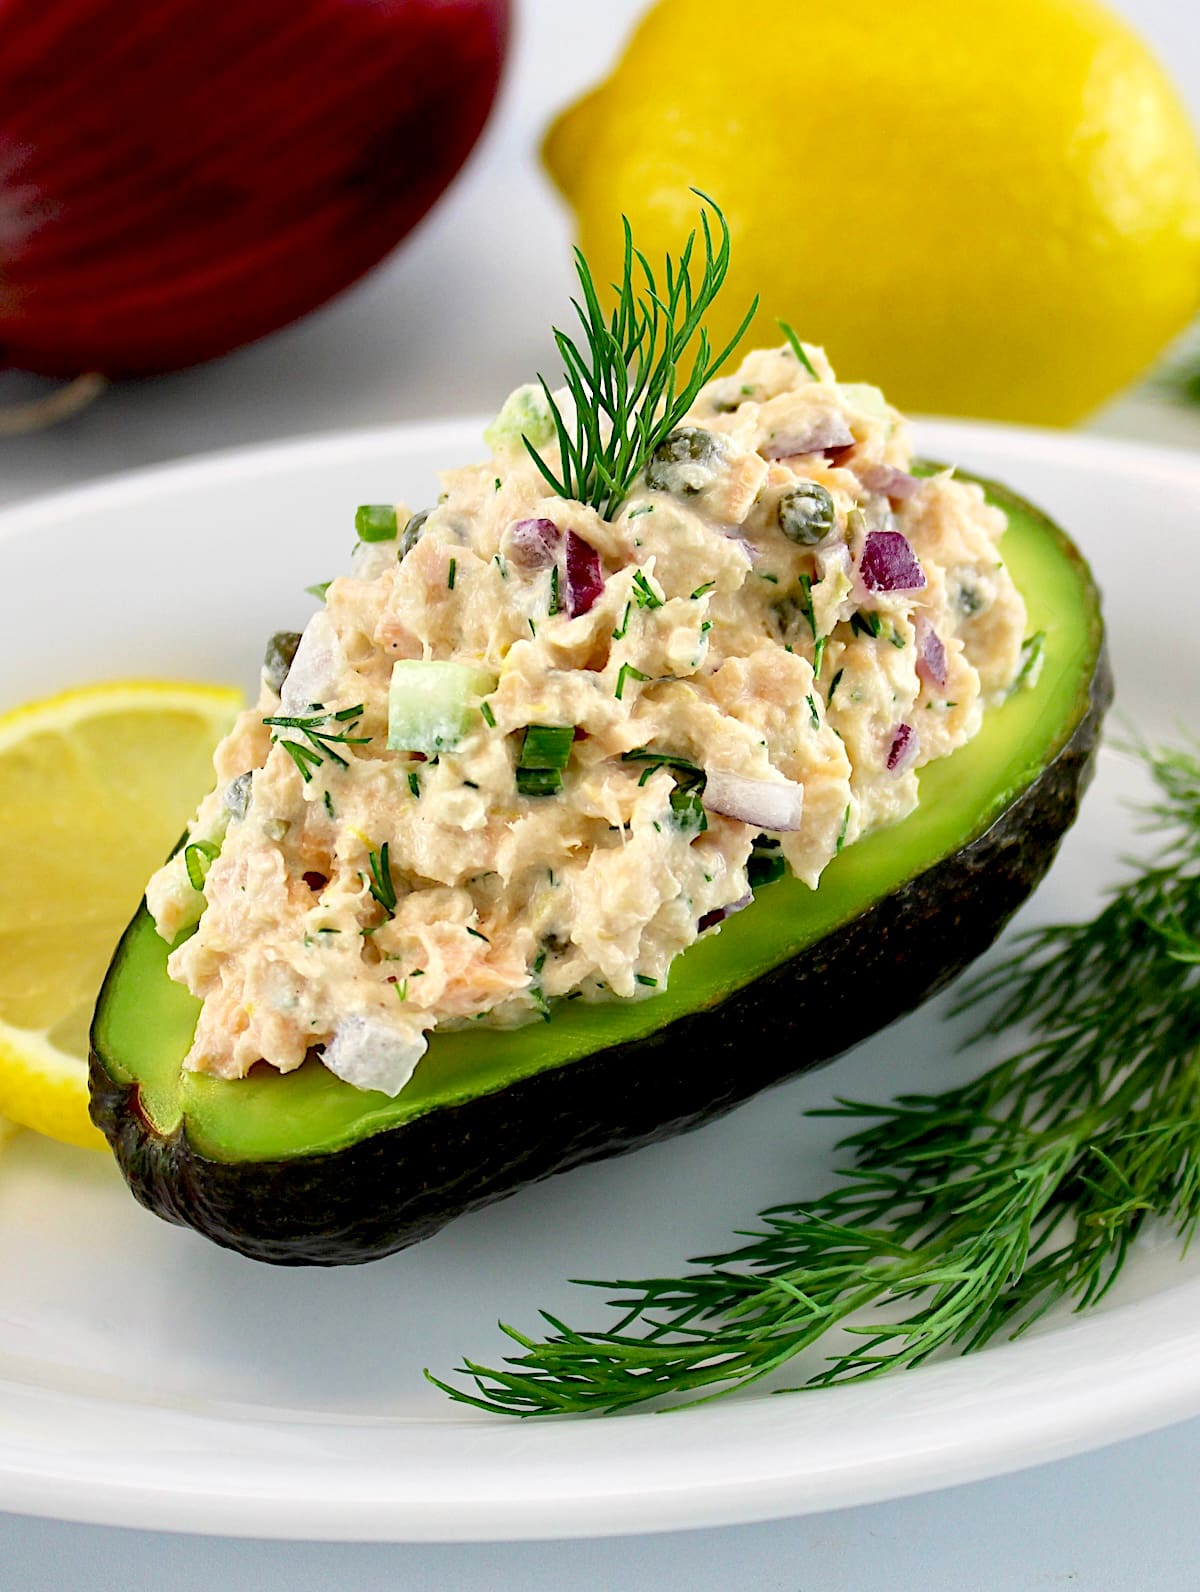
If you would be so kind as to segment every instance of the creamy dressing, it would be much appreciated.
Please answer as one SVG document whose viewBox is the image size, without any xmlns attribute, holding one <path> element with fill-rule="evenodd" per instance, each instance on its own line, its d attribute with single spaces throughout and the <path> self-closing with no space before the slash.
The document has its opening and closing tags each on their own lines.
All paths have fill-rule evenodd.
<svg viewBox="0 0 1200 1592">
<path fill-rule="evenodd" d="M 872 388 L 838 383 L 818 350 L 810 350 L 815 380 L 787 348 L 756 353 L 702 391 L 687 421 L 650 462 L 613 519 L 548 493 L 516 430 L 497 423 L 488 462 L 444 474 L 440 501 L 403 538 L 360 543 L 350 574 L 332 581 L 286 672 L 265 669 L 259 698 L 215 752 L 217 784 L 192 823 L 189 846 L 154 876 L 146 895 L 161 934 L 170 941 L 200 920 L 170 954 L 169 973 L 204 1001 L 187 1067 L 228 1078 L 261 1062 L 289 1072 L 314 1052 L 352 1085 L 397 1094 L 419 1063 L 431 1029 L 472 1022 L 511 1026 L 546 1017 L 555 999 L 650 999 L 667 984 L 673 959 L 751 897 L 748 864 L 766 842 L 811 889 L 844 845 L 913 811 L 920 766 L 963 745 L 1018 676 L 1026 611 L 997 551 L 1005 517 L 949 472 L 914 482 L 905 422 Z M 465 664 L 476 691 L 454 710 L 461 725 L 433 755 L 398 747 L 388 699 L 395 663 Z M 529 726 L 558 728 L 566 766 L 533 776 L 520 764 Z M 537 396 L 523 388 L 505 409 L 533 429 Z"/>
</svg>

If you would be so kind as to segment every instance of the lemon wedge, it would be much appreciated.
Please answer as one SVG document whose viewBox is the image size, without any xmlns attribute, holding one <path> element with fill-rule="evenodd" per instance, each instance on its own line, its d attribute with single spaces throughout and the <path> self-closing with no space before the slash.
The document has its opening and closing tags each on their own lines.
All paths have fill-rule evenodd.
<svg viewBox="0 0 1200 1592">
<path fill-rule="evenodd" d="M 103 1139 L 88 1119 L 87 1038 L 93 1004 L 110 955 L 151 874 L 174 844 L 212 780 L 212 751 L 243 703 L 232 688 L 176 682 L 120 682 L 72 690 L 0 716 L 0 843 L 4 852 L 0 888 L 0 1117 L 74 1144 L 103 1147 Z"/>
</svg>

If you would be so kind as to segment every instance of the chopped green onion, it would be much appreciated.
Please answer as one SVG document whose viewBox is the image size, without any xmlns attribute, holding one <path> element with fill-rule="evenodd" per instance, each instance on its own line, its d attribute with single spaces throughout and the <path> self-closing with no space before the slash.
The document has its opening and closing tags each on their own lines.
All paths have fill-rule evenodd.
<svg viewBox="0 0 1200 1592">
<path fill-rule="evenodd" d="M 807 695 L 806 700 L 809 707 L 812 725 L 814 729 L 820 729 L 820 720 L 816 703 L 811 693 Z"/>
<path fill-rule="evenodd" d="M 211 842 L 205 841 L 196 841 L 187 845 L 184 850 L 184 862 L 190 884 L 195 891 L 202 893 L 209 868 L 218 855 L 220 848 Z"/>
<path fill-rule="evenodd" d="M 561 770 L 566 768 L 574 738 L 574 726 L 551 726 L 534 724 L 526 728 L 519 763 L 519 767 L 530 770 Z"/>
<path fill-rule="evenodd" d="M 525 768 L 519 766 L 516 770 L 516 782 L 518 793 L 524 796 L 531 797 L 555 794 L 562 788 L 562 774 L 557 768 Z"/>
<path fill-rule="evenodd" d="M 324 602 L 329 588 L 332 583 L 332 579 L 312 585 L 305 588 L 305 592 Z"/>
<path fill-rule="evenodd" d="M 638 973 L 635 977 L 636 982 L 644 986 L 651 987 L 657 987 L 658 980 L 650 976 Z"/>
<path fill-rule="evenodd" d="M 623 639 L 627 631 L 628 624 L 632 608 L 632 600 L 626 604 L 619 628 L 615 630 L 611 633 L 613 639 Z"/>
<path fill-rule="evenodd" d="M 873 611 L 856 611 L 851 617 L 850 622 L 853 633 L 867 636 L 873 638 L 878 638 L 882 630 L 882 622 L 878 613 Z"/>
<path fill-rule="evenodd" d="M 410 791 L 414 798 L 419 798 L 421 794 L 419 779 L 417 771 L 409 769 L 407 776 L 407 781 Z"/>
<path fill-rule="evenodd" d="M 550 588 L 550 597 L 548 609 L 549 616 L 554 616 L 558 614 L 561 606 L 560 597 L 559 570 L 557 562 L 551 567 Z"/>
<path fill-rule="evenodd" d="M 650 504 L 641 506 L 629 512 L 628 516 L 629 520 L 654 512 L 654 505 Z"/>
<path fill-rule="evenodd" d="M 367 504 L 358 506 L 355 515 L 355 529 L 360 540 L 369 543 L 385 542 L 395 539 L 398 533 L 398 523 L 395 505 Z"/>
<path fill-rule="evenodd" d="M 455 586 L 457 563 L 457 559 L 453 557 L 449 560 L 447 582 L 448 589 L 453 590 Z"/>
<path fill-rule="evenodd" d="M 708 581 L 697 587 L 691 594 L 691 600 L 697 600 L 716 588 L 716 581 Z"/>
<path fill-rule="evenodd" d="M 826 698 L 827 706 L 831 704 L 835 692 L 844 675 L 844 668 L 839 668 L 833 678 Z"/>
<path fill-rule="evenodd" d="M 331 794 L 327 788 L 323 793 L 323 801 L 327 814 L 331 820 L 335 820 L 336 816 Z"/>
<path fill-rule="evenodd" d="M 481 715 L 490 728 L 496 728 L 496 718 L 489 702 L 485 700 L 480 705 L 480 709 Z"/>
<path fill-rule="evenodd" d="M 470 935 L 482 941 L 486 944 L 490 944 L 489 940 L 483 933 L 468 925 L 465 931 Z"/>
</svg>

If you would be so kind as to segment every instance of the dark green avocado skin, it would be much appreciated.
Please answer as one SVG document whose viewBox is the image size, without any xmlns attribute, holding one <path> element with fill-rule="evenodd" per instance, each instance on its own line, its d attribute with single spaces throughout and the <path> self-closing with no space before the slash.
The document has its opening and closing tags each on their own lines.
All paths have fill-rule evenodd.
<svg viewBox="0 0 1200 1592">
<path fill-rule="evenodd" d="M 1087 708 L 1069 739 L 1033 781 L 984 833 L 812 947 L 716 1005 L 699 1009 L 639 1041 L 609 1048 L 456 1107 L 443 1108 L 329 1154 L 264 1162 L 222 1162 L 200 1155 L 183 1132 L 167 1139 L 154 1134 L 139 1112 L 136 1088 L 115 1084 L 97 1053 L 91 1056 L 92 1117 L 105 1133 L 136 1197 L 153 1212 L 254 1259 L 287 1265 L 333 1265 L 374 1260 L 430 1236 L 453 1218 L 503 1197 L 533 1181 L 703 1125 L 763 1089 L 830 1060 L 919 1005 L 981 954 L 1044 876 L 1090 779 L 1102 719 L 1112 696 L 1111 674 L 1103 650 L 1092 676 Z"/>
</svg>

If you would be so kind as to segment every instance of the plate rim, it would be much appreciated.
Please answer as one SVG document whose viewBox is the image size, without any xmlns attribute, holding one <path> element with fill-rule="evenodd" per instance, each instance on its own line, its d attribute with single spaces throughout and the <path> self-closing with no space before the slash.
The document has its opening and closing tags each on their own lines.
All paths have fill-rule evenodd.
<svg viewBox="0 0 1200 1592">
<path fill-rule="evenodd" d="M 8 1435 L 32 1387 L 0 1376 L 0 1509 L 92 1523 L 291 1539 L 436 1542 L 570 1538 L 748 1523 L 894 1498 L 1023 1469 L 1166 1426 L 1200 1412 L 1200 1358 L 1195 1353 L 1200 1291 L 1199 1278 L 1156 1293 L 1157 1332 L 1149 1345 L 1140 1331 L 1138 1353 L 1096 1407 L 1094 1341 L 1120 1363 L 1130 1316 L 1145 1312 L 1139 1300 L 1060 1326 L 1053 1334 L 989 1348 L 986 1363 L 997 1370 L 1018 1354 L 1029 1379 L 1067 1331 L 1088 1339 L 1070 1375 L 1057 1368 L 1052 1394 L 1031 1430 L 994 1411 L 983 1433 L 966 1415 L 980 1404 L 979 1356 L 924 1367 L 902 1379 L 914 1392 L 962 1398 L 954 1434 L 903 1454 L 889 1451 L 856 1460 L 833 1440 L 819 1468 L 801 1463 L 789 1445 L 803 1443 L 810 1408 L 837 1399 L 840 1419 L 869 1408 L 881 1383 L 810 1393 L 805 1400 L 773 1400 L 768 1439 L 751 1430 L 758 1464 L 730 1473 L 745 1451 L 734 1443 L 725 1473 L 706 1477 L 694 1460 L 699 1428 L 759 1426 L 768 1395 L 762 1394 L 661 1420 L 645 1410 L 602 1421 L 571 1419 L 550 1423 L 400 1418 L 369 1448 L 391 1471 L 361 1495 L 295 1491 L 298 1480 L 323 1472 L 285 1464 L 276 1450 L 278 1435 L 299 1425 L 327 1436 L 364 1430 L 360 1421 L 266 1419 L 159 1405 L 146 1420 L 176 1461 L 174 1476 L 116 1443 L 109 1475 L 67 1463 L 37 1465 Z M 306 467 L 394 453 L 432 463 L 486 423 L 471 416 L 320 433 L 217 450 L 114 474 L 0 509 L 0 541 L 79 514 L 143 502 L 192 481 L 224 483 L 269 478 L 302 461 Z M 972 450 L 1076 469 L 1105 469 L 1169 478 L 1200 496 L 1200 460 L 1182 448 L 982 422 L 933 419 L 915 422 L 916 437 L 970 456 Z M 464 1431 L 487 1467 L 502 1453 L 508 1489 L 478 1488 L 475 1498 L 436 1494 L 445 1436 Z M 229 1436 L 254 1430 L 264 1438 L 248 1472 L 222 1486 L 206 1468 L 209 1442 L 229 1456 Z M 113 1399 L 57 1390 L 37 1393 L 71 1429 L 112 1418 Z M 532 1497 L 529 1491 L 531 1429 L 546 1474 L 560 1484 Z M 420 1431 L 433 1436 L 425 1451 L 410 1440 Z"/>
</svg>

